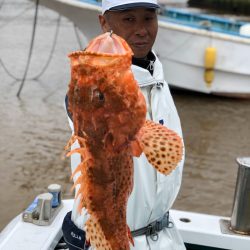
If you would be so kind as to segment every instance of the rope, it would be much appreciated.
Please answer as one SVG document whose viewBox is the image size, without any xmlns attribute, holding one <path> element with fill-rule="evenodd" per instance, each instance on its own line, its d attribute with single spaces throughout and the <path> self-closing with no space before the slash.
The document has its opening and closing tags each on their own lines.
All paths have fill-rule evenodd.
<svg viewBox="0 0 250 250">
<path fill-rule="evenodd" d="M 2 25 L 0 25 L 0 29 L 4 28 L 5 27 L 11 22 L 15 20 L 17 18 L 22 15 L 26 12 L 33 7 L 33 4 L 30 5 L 23 10 L 17 15 L 13 17 L 13 18 Z M 3 4 L 4 0 L 3 1 L 1 6 L 0 4 L 0 10 Z"/>
<path fill-rule="evenodd" d="M 36 29 L 37 20 L 38 14 L 39 0 L 36 0 L 36 3 L 35 12 L 33 25 L 32 36 L 30 46 L 28 58 L 26 66 L 24 73 L 19 89 L 17 93 L 17 97 L 20 98 L 20 95 L 25 82 L 29 67 L 32 55 L 34 42 L 35 35 Z"/>
<path fill-rule="evenodd" d="M 36 75 L 29 78 L 26 78 L 26 80 L 36 80 L 44 74 L 50 63 L 56 47 L 57 41 L 60 25 L 61 20 L 61 16 L 59 15 L 56 22 L 57 22 L 56 29 L 53 41 L 52 47 L 47 60 L 44 66 L 43 65 L 41 72 Z M 17 81 L 21 81 L 23 79 L 21 78 L 16 76 L 10 72 L 0 57 L 0 63 L 7 75 L 8 75 L 12 78 Z"/>
<path fill-rule="evenodd" d="M 77 27 L 74 23 L 74 30 L 77 41 L 79 46 L 82 51 L 83 49 L 83 47 L 81 43 L 80 37 L 78 31 Z"/>
<path fill-rule="evenodd" d="M 20 78 L 19 78 L 13 75 L 7 68 L 1 58 L 0 59 L 0 63 L 6 73 L 12 78 L 17 81 L 20 81 L 22 79 Z"/>
<path fill-rule="evenodd" d="M 19 89 L 17 93 L 17 97 L 19 98 L 23 87 L 26 80 L 36 80 L 44 74 L 50 63 L 52 59 L 55 49 L 59 32 L 60 24 L 61 20 L 61 16 L 59 15 L 57 19 L 57 24 L 52 46 L 47 60 L 41 71 L 36 75 L 29 78 L 27 78 L 27 74 L 29 69 L 31 59 L 34 45 L 35 35 L 37 23 L 38 16 L 38 12 L 39 0 L 36 0 L 36 5 L 34 18 L 33 25 L 32 35 L 30 45 L 29 53 L 24 73 L 22 78 L 18 77 L 11 73 L 11 72 L 6 66 L 2 59 L 0 57 L 0 64 L 3 68 L 7 75 L 8 75 L 16 81 L 21 81 L 21 83 Z M 74 24 L 74 29 L 76 38 L 79 46 L 82 51 L 83 47 L 81 43 L 81 39 L 77 28 Z M 21 12 L 7 23 L 3 24 L 5 25 L 0 26 L 0 29 L 8 24 L 31 8 L 33 6 L 28 6 L 26 9 Z M 3 4 L 3 2 L 6 0 L 3 0 L 1 4 L 0 5 L 0 9 Z"/>
<path fill-rule="evenodd" d="M 31 77 L 31 80 L 36 80 L 44 74 L 50 63 L 55 50 L 55 49 L 57 42 L 58 35 L 60 26 L 61 18 L 61 17 L 59 14 L 57 21 L 56 29 L 54 38 L 51 50 L 48 58 L 47 61 L 44 66 L 40 73 L 39 73 L 35 76 Z"/>
</svg>

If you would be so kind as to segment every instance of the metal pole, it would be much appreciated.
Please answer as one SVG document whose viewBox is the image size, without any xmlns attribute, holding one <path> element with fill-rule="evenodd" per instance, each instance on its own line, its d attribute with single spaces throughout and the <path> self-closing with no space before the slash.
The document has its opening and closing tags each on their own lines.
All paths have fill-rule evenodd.
<svg viewBox="0 0 250 250">
<path fill-rule="evenodd" d="M 237 233 L 246 234 L 250 234 L 250 157 L 243 157 L 241 158 L 237 158 L 236 160 L 239 166 L 238 171 L 237 181 L 235 191 L 233 207 L 232 212 L 230 229 L 233 231 Z"/>
</svg>

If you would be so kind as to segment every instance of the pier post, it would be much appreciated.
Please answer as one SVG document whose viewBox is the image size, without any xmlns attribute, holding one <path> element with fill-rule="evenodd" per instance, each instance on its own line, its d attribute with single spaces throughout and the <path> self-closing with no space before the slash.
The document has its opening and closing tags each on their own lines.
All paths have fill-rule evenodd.
<svg viewBox="0 0 250 250">
<path fill-rule="evenodd" d="M 240 158 L 237 158 L 236 160 L 238 164 L 238 173 L 235 191 L 234 200 L 231 219 L 230 228 L 233 231 L 237 233 L 246 234 L 250 234 L 250 157 L 244 157 Z"/>
</svg>

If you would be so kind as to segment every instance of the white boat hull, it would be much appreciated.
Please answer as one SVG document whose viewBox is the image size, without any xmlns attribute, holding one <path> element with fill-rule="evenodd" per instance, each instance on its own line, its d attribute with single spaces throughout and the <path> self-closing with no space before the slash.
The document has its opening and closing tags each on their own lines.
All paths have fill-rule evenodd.
<svg viewBox="0 0 250 250">
<path fill-rule="evenodd" d="M 198 29 L 178 24 L 176 24 L 160 20 L 159 23 L 159 30 L 154 49 L 162 61 L 166 78 L 170 86 L 206 93 L 238 97 L 250 97 L 250 38 L 223 34 L 202 29 Z M 81 30 L 88 40 L 101 33 L 98 16 L 101 12 L 101 7 L 97 5 L 87 3 L 74 0 L 41 0 L 40 3 L 45 6 L 58 12 L 71 20 Z M 206 84 L 204 77 L 204 57 L 205 49 L 211 46 L 217 49 L 217 57 L 214 72 L 215 77 L 211 84 Z"/>
<path fill-rule="evenodd" d="M 250 242 L 250 236 L 247 236 L 230 233 L 226 234 L 221 232 L 221 227 L 220 220 L 229 220 L 229 218 L 183 211 L 175 210 L 170 210 L 171 219 L 179 230 L 185 243 L 191 244 L 199 247 L 199 250 L 216 248 L 216 249 L 245 250 L 249 250 Z M 17 249 L 22 250 L 53 250 L 61 238 L 62 236 L 62 232 L 61 228 L 63 220 L 67 212 L 71 210 L 73 206 L 73 200 L 63 200 L 62 203 L 63 207 L 59 212 L 52 224 L 48 226 L 40 226 L 21 221 L 23 216 L 19 215 L 11 222 L 7 226 L 0 234 L 0 250 L 13 250 Z"/>
<path fill-rule="evenodd" d="M 160 21 L 159 25 L 160 29 L 158 35 L 155 50 L 163 63 L 164 70 L 167 79 L 170 84 L 177 87 L 200 92 L 242 97 L 250 97 L 250 57 L 248 56 L 250 52 L 250 39 L 225 35 L 205 30 L 200 30 L 179 25 L 166 23 Z M 210 85 L 205 82 L 204 77 L 204 54 L 207 47 L 214 47 L 217 51 L 217 57 L 214 70 L 214 80 Z"/>
</svg>

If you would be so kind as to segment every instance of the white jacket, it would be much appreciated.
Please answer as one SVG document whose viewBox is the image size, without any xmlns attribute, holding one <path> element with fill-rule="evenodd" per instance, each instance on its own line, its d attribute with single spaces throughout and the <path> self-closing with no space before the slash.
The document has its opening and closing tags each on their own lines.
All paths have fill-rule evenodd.
<svg viewBox="0 0 250 250">
<path fill-rule="evenodd" d="M 128 201 L 127 212 L 127 222 L 131 231 L 144 227 L 150 223 L 161 217 L 171 208 L 180 188 L 182 176 L 184 157 L 175 170 L 170 175 L 166 176 L 156 171 L 148 162 L 144 154 L 138 158 L 134 158 L 134 186 L 133 191 Z M 152 120 L 158 123 L 162 122 L 169 128 L 175 131 L 182 137 L 182 132 L 179 117 L 167 84 L 164 78 L 162 66 L 158 58 L 156 58 L 153 76 L 147 70 L 132 64 L 132 70 L 136 80 L 137 80 L 146 99 L 147 105 L 147 118 Z M 186 249 L 175 225 L 173 228 L 164 228 L 158 235 L 159 237 L 157 241 L 153 241 L 150 237 L 140 236 L 134 238 L 135 246 L 130 250 L 182 250 Z M 86 212 L 81 215 L 77 212 L 78 201 L 75 201 L 74 207 L 72 213 L 72 220 L 81 230 L 87 218 Z M 80 161 L 80 158 L 78 154 L 74 154 L 71 158 L 71 167 L 73 172 Z M 70 121 L 71 128 L 73 129 L 73 123 Z M 78 147 L 77 143 L 73 146 Z M 75 176 L 75 180 L 79 176 Z"/>
</svg>

